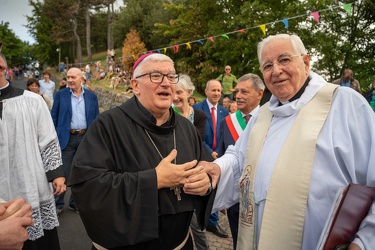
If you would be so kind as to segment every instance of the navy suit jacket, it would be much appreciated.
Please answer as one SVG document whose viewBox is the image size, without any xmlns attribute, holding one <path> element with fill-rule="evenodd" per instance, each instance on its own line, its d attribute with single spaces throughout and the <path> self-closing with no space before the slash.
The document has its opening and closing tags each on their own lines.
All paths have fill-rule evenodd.
<svg viewBox="0 0 375 250">
<path fill-rule="evenodd" d="M 204 111 L 206 115 L 207 120 L 206 121 L 206 127 L 204 141 L 206 145 L 210 152 L 211 153 L 213 152 L 212 147 L 214 137 L 213 134 L 213 125 L 211 117 L 211 111 L 207 103 L 207 99 L 205 99 L 205 100 L 201 102 L 194 105 L 193 104 L 193 108 Z M 222 120 L 229 114 L 228 110 L 223 107 L 224 106 L 217 105 L 217 118 L 216 122 L 217 126 L 216 129 L 216 139 L 217 145 L 215 151 L 217 152 L 220 139 L 220 125 Z"/>
<path fill-rule="evenodd" d="M 72 116 L 71 94 L 70 88 L 66 88 L 60 90 L 56 92 L 53 105 L 51 112 L 52 119 L 57 133 L 61 149 L 64 150 L 68 143 L 70 136 L 70 127 Z M 95 93 L 85 88 L 83 95 L 84 100 L 85 104 L 85 113 L 87 125 L 87 129 L 99 113 L 98 99 Z"/>
<path fill-rule="evenodd" d="M 220 139 L 217 146 L 218 157 L 221 157 L 225 152 L 228 147 L 235 144 L 235 141 L 232 136 L 226 121 L 224 118 L 221 122 L 220 127 Z"/>
</svg>

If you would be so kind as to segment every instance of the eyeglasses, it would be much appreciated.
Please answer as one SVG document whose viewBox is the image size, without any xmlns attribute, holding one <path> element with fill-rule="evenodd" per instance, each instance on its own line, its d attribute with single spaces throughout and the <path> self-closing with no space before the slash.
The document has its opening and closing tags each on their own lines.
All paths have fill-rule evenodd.
<svg viewBox="0 0 375 250">
<path fill-rule="evenodd" d="M 267 62 L 263 64 L 260 68 L 260 71 L 263 73 L 269 72 L 269 71 L 273 70 L 274 66 L 275 62 L 276 63 L 280 66 L 284 66 L 284 67 L 289 65 L 292 61 L 292 59 L 293 57 L 302 56 L 302 54 L 298 55 L 280 55 L 276 61 L 272 62 Z"/>
<path fill-rule="evenodd" d="M 226 68 L 228 69 L 224 69 L 227 70 L 232 70 L 230 68 Z"/>
<path fill-rule="evenodd" d="M 177 74 L 165 74 L 158 72 L 150 72 L 152 73 L 147 73 L 140 75 L 134 78 L 136 79 L 144 76 L 149 75 L 150 79 L 151 82 L 160 84 L 161 83 L 163 82 L 165 76 L 166 78 L 167 76 L 167 80 L 172 84 L 177 84 L 179 80 L 179 75 Z"/>
</svg>

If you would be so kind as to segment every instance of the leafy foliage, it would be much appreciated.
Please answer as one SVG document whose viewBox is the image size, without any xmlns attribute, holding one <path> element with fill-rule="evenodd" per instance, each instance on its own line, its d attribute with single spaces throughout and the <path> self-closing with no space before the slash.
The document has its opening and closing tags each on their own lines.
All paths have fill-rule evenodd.
<svg viewBox="0 0 375 250">
<path fill-rule="evenodd" d="M 126 34 L 126 38 L 124 41 L 124 45 L 122 49 L 122 55 L 123 53 L 122 61 L 124 68 L 128 71 L 131 69 L 135 62 L 138 58 L 140 54 L 142 54 L 147 51 L 145 47 L 145 44 L 142 42 L 138 33 L 133 27 L 127 35 Z"/>
<path fill-rule="evenodd" d="M 8 66 L 15 66 L 28 64 L 29 60 L 33 58 L 32 52 L 29 48 L 29 44 L 19 39 L 9 27 L 9 23 L 7 22 L 3 23 L 3 21 L 0 25 L 0 37 L 3 44 L 2 49 L 2 53 L 6 56 L 7 60 Z"/>
<path fill-rule="evenodd" d="M 259 26 L 265 23 L 268 35 L 283 33 L 300 35 L 313 59 L 312 69 L 323 75 L 329 81 L 339 77 L 345 68 L 351 68 L 363 87 L 367 86 L 374 77 L 375 35 L 375 2 L 370 0 L 357 0 L 352 2 L 352 16 L 342 8 L 346 2 L 335 0 L 207 0 L 123 0 L 124 6 L 115 13 L 112 26 L 115 48 L 123 47 L 125 38 L 126 45 L 123 51 L 124 58 L 132 54 L 136 54 L 125 36 L 134 28 L 139 34 L 139 45 L 143 42 L 146 50 L 159 50 L 164 53 L 163 48 L 179 44 L 178 52 L 168 49 L 166 53 L 174 60 L 178 71 L 190 75 L 198 90 L 202 91 L 207 81 L 221 74 L 225 65 L 231 65 L 233 73 L 238 77 L 248 72 L 260 74 L 256 50 L 258 42 L 262 40 L 264 36 Z M 75 58 L 77 47 L 76 38 L 73 34 L 72 19 L 77 23 L 77 36 L 86 43 L 86 30 L 91 29 L 91 48 L 95 52 L 104 51 L 108 48 L 107 31 L 107 6 L 116 0 L 31 0 L 30 4 L 34 7 L 33 16 L 29 17 L 27 26 L 37 42 L 32 49 L 36 58 L 44 63 L 55 64 L 57 56 L 56 48 L 61 48 L 62 54 Z M 85 8 L 90 5 L 91 27 L 86 27 Z M 319 11 L 320 24 L 309 14 L 314 11 Z M 288 29 L 280 20 L 288 19 L 289 25 Z M 81 53 L 87 53 L 87 49 L 83 48 Z M 235 32 L 246 27 L 246 31 Z M 191 41 L 202 40 L 202 44 Z M 214 41 L 207 40 L 212 36 Z"/>
</svg>

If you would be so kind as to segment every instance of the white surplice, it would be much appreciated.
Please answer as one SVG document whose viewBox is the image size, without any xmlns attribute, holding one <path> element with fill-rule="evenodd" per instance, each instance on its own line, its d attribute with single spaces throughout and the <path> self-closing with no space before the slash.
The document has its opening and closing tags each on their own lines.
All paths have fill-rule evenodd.
<svg viewBox="0 0 375 250">
<path fill-rule="evenodd" d="M 352 89 L 339 87 L 334 94 L 331 109 L 317 141 L 317 146 L 312 171 L 303 236 L 303 250 L 315 249 L 335 198 L 336 193 L 340 187 L 344 187 L 351 183 L 356 183 L 375 187 L 375 115 L 364 98 Z M 273 115 L 273 119 L 260 155 L 256 172 L 254 192 L 257 212 L 257 230 L 260 231 L 266 196 L 273 170 L 284 142 L 294 122 L 299 110 L 305 106 L 325 83 L 325 79 L 310 71 L 311 80 L 300 98 L 289 103 L 279 106 L 279 101 L 272 95 L 269 108 Z M 215 200 L 213 211 L 224 209 L 238 202 L 239 197 L 238 190 L 238 182 L 241 175 L 247 151 L 246 148 L 250 131 L 257 119 L 258 113 L 252 117 L 249 124 L 234 146 L 230 146 L 224 156 L 214 161 L 221 167 L 222 173 Z M 362 224 L 354 242 L 364 249 L 371 249 L 375 244 L 375 202 L 370 212 Z M 252 145 L 260 148 L 263 145 Z M 285 230 L 288 230 L 288 225 L 285 225 Z"/>
<path fill-rule="evenodd" d="M 43 230 L 51 230 L 59 225 L 56 212 L 52 184 L 47 179 L 46 173 L 54 170 L 62 165 L 61 152 L 56 132 L 47 106 L 41 96 L 29 91 L 24 91 L 23 95 L 9 98 L 4 100 L 3 107 L 2 119 L 0 119 L 0 197 L 8 201 L 17 198 L 24 198 L 32 207 L 32 217 L 34 221 L 34 225 L 27 227 L 30 240 L 36 240 L 44 235 Z"/>
</svg>

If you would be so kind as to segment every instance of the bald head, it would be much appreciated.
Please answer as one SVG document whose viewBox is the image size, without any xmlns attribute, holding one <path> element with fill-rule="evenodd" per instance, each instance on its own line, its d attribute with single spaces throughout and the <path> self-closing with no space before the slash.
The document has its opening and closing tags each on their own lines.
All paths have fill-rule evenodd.
<svg viewBox="0 0 375 250">
<path fill-rule="evenodd" d="M 84 82 L 84 78 L 82 74 L 82 71 L 78 68 L 70 68 L 67 73 L 67 80 L 69 88 L 73 90 L 73 91 L 77 91 L 81 89 Z"/>
<path fill-rule="evenodd" d="M 213 105 L 216 105 L 218 102 L 221 96 L 222 87 L 220 82 L 219 81 L 215 79 L 212 79 L 208 81 L 206 85 L 205 93 L 209 102 Z"/>
</svg>

